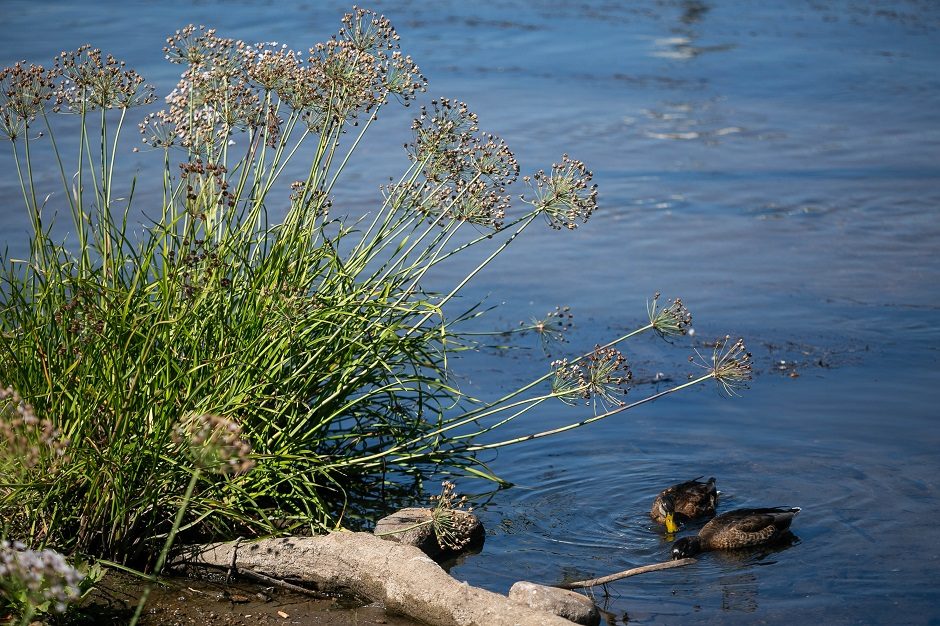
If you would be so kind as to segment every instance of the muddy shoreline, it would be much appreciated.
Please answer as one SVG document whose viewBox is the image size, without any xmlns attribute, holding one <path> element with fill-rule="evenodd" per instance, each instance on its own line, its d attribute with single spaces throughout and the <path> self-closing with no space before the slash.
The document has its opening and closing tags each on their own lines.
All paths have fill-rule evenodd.
<svg viewBox="0 0 940 626">
<path fill-rule="evenodd" d="M 147 626 L 198 626 L 202 625 L 253 626 L 263 625 L 338 626 L 363 626 L 377 624 L 388 626 L 418 626 L 418 622 L 386 612 L 383 606 L 376 604 L 360 604 L 348 598 L 319 599 L 286 590 L 237 579 L 228 583 L 180 577 L 165 578 L 163 584 L 154 586 L 139 624 Z M 130 619 L 144 586 L 140 579 L 111 569 L 83 606 L 79 624 L 124 625 Z"/>
</svg>

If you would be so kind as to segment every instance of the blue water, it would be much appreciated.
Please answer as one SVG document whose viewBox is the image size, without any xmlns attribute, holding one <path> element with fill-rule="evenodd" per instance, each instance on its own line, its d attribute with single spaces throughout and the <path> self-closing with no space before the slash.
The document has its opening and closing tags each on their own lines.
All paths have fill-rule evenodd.
<svg viewBox="0 0 940 626">
<path fill-rule="evenodd" d="M 488 316 L 488 327 L 506 328 L 562 305 L 571 305 L 577 326 L 556 356 L 585 350 L 643 322 L 645 300 L 656 291 L 683 298 L 695 316 L 695 337 L 668 344 L 649 336 L 624 346 L 639 379 L 663 373 L 678 381 L 691 371 L 686 358 L 701 341 L 728 333 L 745 337 L 755 359 L 755 379 L 741 398 L 726 399 L 710 387 L 697 388 L 558 437 L 528 443 L 487 456 L 490 468 L 516 486 L 492 495 L 478 511 L 489 531 L 484 553 L 465 559 L 451 571 L 456 577 L 502 593 L 519 578 L 547 582 L 601 575 L 668 558 L 669 545 L 646 518 L 653 495 L 664 486 L 700 475 L 717 476 L 723 507 L 778 505 L 803 507 L 793 527 L 798 543 L 780 551 L 730 556 L 707 554 L 696 565 L 615 582 L 595 598 L 616 620 L 634 623 L 940 623 L 940 429 L 937 424 L 940 384 L 940 4 L 931 1 L 693 2 L 639 0 L 626 3 L 506 1 L 495 7 L 453 1 L 375 3 L 373 7 L 389 16 L 430 82 L 429 94 L 465 99 L 479 115 L 482 128 L 499 134 L 514 148 L 524 173 L 549 165 L 565 152 L 586 162 L 597 177 L 601 210 L 578 232 L 529 231 L 478 277 L 467 298 L 503 304 Z M 305 48 L 333 32 L 346 5 L 335 3 L 170 2 L 82 4 L 2 0 L 0 61 L 42 61 L 88 41 L 126 60 L 166 93 L 179 69 L 162 62 L 164 36 L 191 21 L 217 27 L 222 35 Z M 410 110 L 385 114 L 352 170 L 336 206 L 365 207 L 376 201 L 378 185 L 402 169 Z M 484 351 L 454 364 L 463 387 L 490 398 L 544 369 L 546 359 L 531 336 L 507 352 Z M 9 247 L 21 246 L 27 225 L 12 174 L 0 178 L 0 228 Z M 510 426 L 505 435 L 525 434 L 585 417 L 585 410 L 558 405 Z M 0 171 L 11 172 L 9 156 L 0 150 Z M 641 384 L 630 395 L 638 398 L 657 389 Z M 469 481 L 457 485 L 471 492 L 484 487 Z"/>
</svg>

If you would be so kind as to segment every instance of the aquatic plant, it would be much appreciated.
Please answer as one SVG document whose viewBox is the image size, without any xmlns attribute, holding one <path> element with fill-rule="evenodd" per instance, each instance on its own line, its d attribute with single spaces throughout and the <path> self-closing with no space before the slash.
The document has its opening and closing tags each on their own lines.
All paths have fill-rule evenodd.
<svg viewBox="0 0 940 626">
<path fill-rule="evenodd" d="M 344 524 L 350 492 L 442 467 L 496 480 L 476 456 L 478 451 L 563 432 L 713 378 L 730 392 L 749 377 L 748 355 L 740 343 L 695 379 L 629 404 L 622 399 L 631 384 L 630 368 L 617 344 L 648 330 L 672 337 L 686 333 L 692 317 L 679 300 L 658 309 L 658 293 L 648 305 L 649 323 L 584 354 L 546 365 L 547 372 L 501 398 L 480 400 L 461 393 L 450 371 L 449 354 L 467 348 L 459 323 L 476 314 L 449 317 L 453 301 L 469 282 L 539 218 L 556 230 L 573 230 L 597 209 L 597 191 L 586 165 L 564 154 L 560 163 L 526 178 L 525 210 L 513 215 L 510 188 L 520 174 L 516 159 L 502 138 L 480 131 L 477 118 L 463 102 L 438 97 L 419 108 L 401 177 L 382 188 L 376 209 L 358 217 L 334 216 L 333 195 L 360 143 L 385 106 L 412 104 L 426 89 L 426 79 L 399 47 L 398 36 L 386 17 L 355 8 L 334 36 L 302 53 L 273 43 L 249 44 L 191 25 L 168 37 L 164 55 L 183 70 L 163 109 L 142 116 L 140 149 L 161 161 L 162 197 L 136 197 L 136 179 L 124 180 L 121 162 L 129 113 L 154 101 L 153 89 L 123 63 L 88 45 L 56 57 L 51 68 L 20 63 L 0 71 L 0 131 L 9 142 L 33 231 L 28 258 L 2 257 L 0 380 L 9 387 L 0 398 L 0 517 L 8 537 L 160 571 L 176 540 L 324 531 Z M 563 427 L 483 444 L 480 437 L 556 399 L 591 407 L 591 416 Z M 456 256 L 479 255 L 472 268 L 445 293 L 429 293 L 424 286 L 430 270 Z M 567 307 L 517 330 L 556 342 L 571 323 Z M 38 187 L 36 155 L 51 159 L 63 187 L 56 195 Z M 53 214 L 67 207 L 72 231 L 61 242 L 52 238 Z M 454 503 L 442 493 L 437 521 L 445 531 Z M 78 127 L 75 147 L 60 149 L 62 130 Z M 64 127 L 57 114 L 73 116 Z"/>
</svg>

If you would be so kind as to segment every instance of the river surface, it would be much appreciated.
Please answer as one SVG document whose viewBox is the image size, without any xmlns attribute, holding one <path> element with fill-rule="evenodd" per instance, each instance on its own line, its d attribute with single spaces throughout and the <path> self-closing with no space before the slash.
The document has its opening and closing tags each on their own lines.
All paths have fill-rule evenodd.
<svg viewBox="0 0 940 626">
<path fill-rule="evenodd" d="M 504 594 L 516 579 L 551 582 L 602 575 L 669 558 L 669 544 L 647 518 L 652 497 L 664 486 L 701 475 L 718 477 L 722 510 L 744 506 L 801 506 L 789 548 L 736 555 L 707 554 L 692 566 L 627 579 L 596 590 L 596 600 L 617 623 L 940 623 L 940 256 L 940 4 L 930 1 L 595 1 L 471 3 L 446 1 L 376 3 L 430 81 L 429 95 L 464 99 L 479 116 L 481 128 L 499 134 L 513 147 L 524 173 L 547 167 L 565 152 L 588 163 L 599 186 L 600 210 L 575 233 L 532 228 L 478 277 L 465 298 L 501 305 L 487 316 L 488 327 L 509 328 L 561 305 L 571 306 L 576 324 L 567 344 L 552 349 L 553 357 L 579 353 L 643 323 L 646 300 L 655 292 L 682 298 L 695 315 L 695 336 L 670 343 L 646 336 L 624 346 L 640 383 L 629 395 L 638 398 L 658 390 L 652 377 L 681 380 L 693 369 L 685 359 L 703 341 L 727 334 L 745 337 L 754 357 L 755 379 L 741 397 L 726 398 L 710 385 L 696 388 L 563 435 L 512 447 L 486 457 L 490 469 L 516 486 L 493 494 L 477 509 L 489 532 L 485 550 L 453 567 L 455 577 Z M 166 94 L 179 69 L 162 61 L 165 36 L 189 22 L 216 27 L 222 35 L 305 48 L 334 32 L 347 5 L 334 2 L 32 2 L 0 0 L 0 60 L 46 63 L 56 53 L 89 42 L 126 60 Z M 384 115 L 351 171 L 336 206 L 362 207 L 376 202 L 378 185 L 404 168 L 409 110 Z M 507 351 L 485 350 L 458 360 L 454 367 L 468 391 L 490 397 L 542 372 L 548 361 L 534 337 L 522 337 Z M 27 223 L 7 152 L 2 158 L 0 230 L 11 251 L 22 247 Z M 558 426 L 590 414 L 558 403 L 502 432 L 507 437 Z M 469 492 L 486 488 L 468 480 L 457 485 Z"/>
</svg>

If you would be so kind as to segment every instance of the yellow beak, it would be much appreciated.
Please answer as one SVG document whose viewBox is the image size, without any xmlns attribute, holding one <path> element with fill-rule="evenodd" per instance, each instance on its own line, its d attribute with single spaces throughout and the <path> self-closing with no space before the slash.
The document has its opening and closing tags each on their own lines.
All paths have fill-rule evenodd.
<svg viewBox="0 0 940 626">
<path fill-rule="evenodd" d="M 675 521 L 673 513 L 668 513 L 665 518 L 665 524 L 667 533 L 674 533 L 679 530 L 679 526 Z"/>
</svg>

